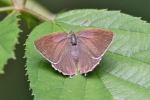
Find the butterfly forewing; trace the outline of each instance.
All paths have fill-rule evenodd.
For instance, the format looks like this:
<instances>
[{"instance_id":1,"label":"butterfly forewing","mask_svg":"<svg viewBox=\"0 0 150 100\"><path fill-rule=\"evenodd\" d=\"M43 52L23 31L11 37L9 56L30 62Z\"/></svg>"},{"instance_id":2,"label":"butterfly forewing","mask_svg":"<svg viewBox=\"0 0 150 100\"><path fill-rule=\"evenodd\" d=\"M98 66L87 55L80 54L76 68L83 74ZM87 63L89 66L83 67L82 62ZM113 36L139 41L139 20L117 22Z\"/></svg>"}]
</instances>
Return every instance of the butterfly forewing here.
<instances>
[{"instance_id":1,"label":"butterfly forewing","mask_svg":"<svg viewBox=\"0 0 150 100\"><path fill-rule=\"evenodd\" d=\"M58 63L63 53L63 50L66 45L67 41L67 34L63 32L55 32L50 34L49 34L41 37L34 41L34 44L36 48L46 59L52 63Z\"/></svg>"},{"instance_id":2,"label":"butterfly forewing","mask_svg":"<svg viewBox=\"0 0 150 100\"><path fill-rule=\"evenodd\" d=\"M101 59L101 58L107 49L111 42L113 37L113 32L110 32L112 31L96 28L85 28L87 29L82 29L84 30L79 31L78 36L78 40L79 50L80 54L79 55L78 70L80 70L80 73L86 73L90 71L94 68L95 68L97 64L98 64Z\"/></svg>"},{"instance_id":3,"label":"butterfly forewing","mask_svg":"<svg viewBox=\"0 0 150 100\"><path fill-rule=\"evenodd\" d=\"M113 36L113 32L110 32L112 31L96 28L88 28L81 30L78 34L79 40L80 38L81 43L85 44L85 45L88 49L88 51L92 54L94 55L92 56L96 58L101 56L106 50L110 44L112 40Z\"/></svg>"}]
</instances>

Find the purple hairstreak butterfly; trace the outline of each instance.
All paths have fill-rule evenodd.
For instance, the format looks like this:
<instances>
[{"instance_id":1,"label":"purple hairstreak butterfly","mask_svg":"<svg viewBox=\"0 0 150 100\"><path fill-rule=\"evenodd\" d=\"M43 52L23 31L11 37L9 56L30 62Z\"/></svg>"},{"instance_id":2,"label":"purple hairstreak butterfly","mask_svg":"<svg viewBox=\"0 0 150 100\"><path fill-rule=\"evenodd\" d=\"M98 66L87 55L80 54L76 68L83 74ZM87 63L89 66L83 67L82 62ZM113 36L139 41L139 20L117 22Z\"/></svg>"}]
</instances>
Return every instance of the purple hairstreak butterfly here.
<instances>
[{"instance_id":1,"label":"purple hairstreak butterfly","mask_svg":"<svg viewBox=\"0 0 150 100\"><path fill-rule=\"evenodd\" d=\"M46 58L51 64L54 69L57 70L65 75L67 75L71 76L75 74L76 74L76 67L78 67L78 72L79 70L80 74L85 74L93 70L99 63L110 44L113 38L113 33L112 31L98 28L85 28L76 33L72 30L67 34L66 32L54 32L40 37L34 41L34 44L36 48L42 56Z\"/></svg>"}]
</instances>

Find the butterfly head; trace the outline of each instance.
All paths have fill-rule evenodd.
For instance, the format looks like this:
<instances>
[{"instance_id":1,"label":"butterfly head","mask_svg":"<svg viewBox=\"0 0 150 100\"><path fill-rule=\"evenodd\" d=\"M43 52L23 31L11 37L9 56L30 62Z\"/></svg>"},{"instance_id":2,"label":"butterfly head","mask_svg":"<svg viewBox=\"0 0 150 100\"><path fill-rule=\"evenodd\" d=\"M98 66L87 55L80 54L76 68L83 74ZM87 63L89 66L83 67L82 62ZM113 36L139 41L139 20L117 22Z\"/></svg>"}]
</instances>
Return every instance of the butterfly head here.
<instances>
[{"instance_id":1,"label":"butterfly head","mask_svg":"<svg viewBox=\"0 0 150 100\"><path fill-rule=\"evenodd\" d=\"M77 44L77 37L72 29L69 33L69 35L71 43L72 46L76 46Z\"/></svg>"}]
</instances>

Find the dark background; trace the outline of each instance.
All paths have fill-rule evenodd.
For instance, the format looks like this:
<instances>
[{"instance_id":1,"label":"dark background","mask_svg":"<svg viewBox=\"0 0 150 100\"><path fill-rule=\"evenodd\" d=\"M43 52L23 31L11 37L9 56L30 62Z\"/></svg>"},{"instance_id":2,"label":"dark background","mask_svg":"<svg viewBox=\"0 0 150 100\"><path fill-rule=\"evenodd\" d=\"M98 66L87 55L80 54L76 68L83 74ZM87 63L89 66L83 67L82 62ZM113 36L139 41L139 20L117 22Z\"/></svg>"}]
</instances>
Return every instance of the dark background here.
<instances>
[{"instance_id":1,"label":"dark background","mask_svg":"<svg viewBox=\"0 0 150 100\"><path fill-rule=\"evenodd\" d=\"M25 64L26 60L27 59L23 58L24 54L24 50L25 46L22 45L24 44L28 34L29 34L32 29L28 29L26 24L24 21L20 21L21 26L20 27L23 31L24 32L20 33L19 42L21 44L18 44L17 43L15 52L17 60L10 59L7 64L4 68L5 74L1 74L0 77L0 100L33 100L33 96L31 96L31 90L29 90L29 86L28 77L24 74L26 74L25 68ZM52 12L57 14L58 13L64 11L76 9L89 8L102 9L115 10L119 10L123 13L124 13L137 17L142 17L142 20L144 20L148 22L150 22L150 0L37 0L39 3L48 9ZM2 20L6 15L6 13L0 13L0 20ZM1 7L1 3L0 5Z\"/></svg>"}]
</instances>

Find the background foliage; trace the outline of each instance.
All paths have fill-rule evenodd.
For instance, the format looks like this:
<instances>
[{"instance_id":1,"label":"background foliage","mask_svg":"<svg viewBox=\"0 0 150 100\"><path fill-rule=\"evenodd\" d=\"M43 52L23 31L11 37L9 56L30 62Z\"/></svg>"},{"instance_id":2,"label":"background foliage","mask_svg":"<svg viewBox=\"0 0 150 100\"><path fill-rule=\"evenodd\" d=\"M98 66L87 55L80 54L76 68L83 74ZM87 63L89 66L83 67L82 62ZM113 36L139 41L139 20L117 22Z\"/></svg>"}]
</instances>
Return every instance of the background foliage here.
<instances>
[{"instance_id":1,"label":"background foliage","mask_svg":"<svg viewBox=\"0 0 150 100\"><path fill-rule=\"evenodd\" d=\"M109 50L110 52L106 53L104 57L102 63L101 61L102 66L106 64L105 60L110 60L107 66L111 63L114 64L111 59L124 59L120 62L115 62L116 65L113 66L114 70L103 67L98 67L95 73L98 71L101 71L101 68L109 73L107 77L102 78L106 86L110 91L111 96L116 99L119 95L122 98L127 99L131 97L141 96L141 98L149 98L147 94L149 93L149 80L148 74L149 70L149 56L145 56L148 54L149 43L148 38L148 30L149 25L146 24L138 18L133 18L133 20L128 20L128 24L124 27L120 27L121 22L117 23L113 23L111 27L106 24L100 24L100 26L96 24L90 24L90 26L97 27L107 28L112 29L116 33L114 41L112 45ZM23 75L25 75L24 67L25 63L25 59L21 60L24 54L23 52L22 54L23 48L19 48L19 46L23 47L22 44L25 43L26 34L29 34L30 29L22 29L28 27L34 27L39 21L35 18L30 15L25 13L26 17L25 18L21 17L23 19L29 19L21 22L21 29L25 32L20 34L22 36L19 38L20 44L16 46L17 50L16 51L16 56L17 60L9 60L7 65L4 70L6 74L0 75L1 82L0 80L0 86L2 93L0 93L3 100L17 100L23 99L28 100L33 98L29 95L32 93L28 91L28 83L26 82L27 78ZM132 1L126 1L122 2L114 1L94 1L90 2L86 1L86 3L83 1L68 2L68 1L62 3L59 1L61 3L52 2L48 1L42 0L39 4L47 5L50 9L50 11L56 12L61 10L65 8L67 9L82 8L109 8L109 10L120 10L125 13L136 16L142 16L142 19L149 21L148 8L149 1L145 0L145 2L141 2L140 0ZM63 22L63 25L69 26L77 25L80 23L76 20L75 22L69 23L70 22L69 18L62 19L58 17L56 21ZM82 78L84 77L76 76L78 78L73 78L73 80L80 79L82 80L79 85L86 79ZM118 80L114 80L111 75L122 78L122 81ZM68 86L70 79L64 78L67 80L63 81L67 84L63 86ZM104 22L108 20L107 24L108 23L114 20L115 17L111 17L111 19L104 20ZM110 58L111 52L119 55L112 56ZM129 66L123 70L121 69L125 67L120 67L120 65L125 66ZM116 93L116 87L118 91L119 90L124 91L122 92ZM126 15L125 19L130 19L130 17ZM98 76L107 75L103 72L100 73L103 74ZM130 71L137 73L128 74ZM0 17L4 18L2 12ZM123 33L124 29L126 34L118 34ZM120 49L114 47L122 47ZM135 67L140 64L142 66ZM126 60L127 62L133 61L126 64ZM39 86L40 82L39 83L35 86ZM36 20L29 20L31 18ZM143 43L139 41L144 40ZM118 56L122 54L121 58ZM139 44L140 42L140 46L135 44ZM130 48L134 48L131 51ZM121 74L121 71L125 72ZM121 87L125 85L127 87ZM63 88L62 91L66 91ZM10 96L7 96L9 92ZM127 94L133 94L129 96ZM120 21L121 19L123 17L120 17ZM133 67L130 69L131 65ZM60 73L58 79L61 75ZM130 91L132 93L127 93ZM51 7L55 7L55 9ZM81 19L78 21L82 21ZM27 25L23 24L27 23ZM117 30L118 28L119 26L119 30ZM124 51L128 51L124 53ZM91 76L95 74L91 74ZM115 86L114 88L111 86ZM48 5L51 4L51 6ZM65 6L62 5L65 4ZM128 28L131 27L131 29ZM39 88L42 89L42 87ZM48 64L50 63L45 63ZM90 82L92 81L87 81ZM61 92L64 93L66 92Z\"/></svg>"}]
</instances>

